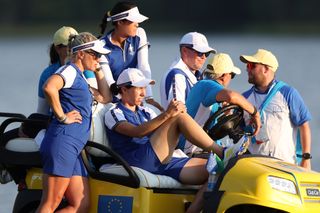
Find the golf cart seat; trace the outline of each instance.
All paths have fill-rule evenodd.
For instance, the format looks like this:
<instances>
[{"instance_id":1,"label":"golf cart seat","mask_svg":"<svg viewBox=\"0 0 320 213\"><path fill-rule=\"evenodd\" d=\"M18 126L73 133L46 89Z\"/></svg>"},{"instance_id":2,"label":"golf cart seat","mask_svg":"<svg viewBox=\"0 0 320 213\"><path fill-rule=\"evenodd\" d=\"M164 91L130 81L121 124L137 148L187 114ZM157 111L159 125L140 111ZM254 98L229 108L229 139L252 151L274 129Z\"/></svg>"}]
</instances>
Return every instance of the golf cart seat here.
<instances>
[{"instance_id":1,"label":"golf cart seat","mask_svg":"<svg viewBox=\"0 0 320 213\"><path fill-rule=\"evenodd\" d=\"M91 176L97 179L105 180L136 188L140 187L155 188L178 189L198 189L200 186L188 185L184 185L169 176L161 175L156 175L137 167L131 167L120 156L111 149L106 133L104 121L104 116L107 110L110 110L115 104L106 104L108 105L97 104L93 109L93 114L90 138L85 150L83 151L82 156L89 172Z\"/></svg>"},{"instance_id":2,"label":"golf cart seat","mask_svg":"<svg viewBox=\"0 0 320 213\"><path fill-rule=\"evenodd\" d=\"M23 116L13 116L8 118L1 123L0 130L0 163L11 166L28 166L41 167L41 159L39 151L39 145L35 142L34 138L38 131L46 127L48 122L48 117L36 113L32 114L27 118ZM17 124L21 126L8 130L11 125L15 125ZM22 131L26 136L24 137L20 137ZM7 114L10 115L10 113Z\"/></svg>"}]
</instances>

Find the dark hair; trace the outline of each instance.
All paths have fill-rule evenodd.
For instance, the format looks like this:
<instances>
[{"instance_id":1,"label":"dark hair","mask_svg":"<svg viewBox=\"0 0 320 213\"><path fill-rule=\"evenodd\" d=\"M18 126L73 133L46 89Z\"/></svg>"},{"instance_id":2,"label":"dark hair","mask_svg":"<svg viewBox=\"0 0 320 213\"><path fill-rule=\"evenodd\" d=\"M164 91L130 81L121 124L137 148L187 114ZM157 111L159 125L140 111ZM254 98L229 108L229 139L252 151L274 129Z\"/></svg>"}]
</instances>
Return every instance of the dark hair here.
<instances>
[{"instance_id":1,"label":"dark hair","mask_svg":"<svg viewBox=\"0 0 320 213\"><path fill-rule=\"evenodd\" d=\"M50 65L55 63L60 62L60 59L58 54L55 48L55 45L52 43L49 50L50 61Z\"/></svg>"},{"instance_id":2,"label":"dark hair","mask_svg":"<svg viewBox=\"0 0 320 213\"><path fill-rule=\"evenodd\" d=\"M110 85L110 89L111 93L115 96L122 93L121 91L121 87L120 87L115 83L114 83ZM134 86L130 85L125 85L127 86L123 86L126 87L128 89L132 88Z\"/></svg>"},{"instance_id":3,"label":"dark hair","mask_svg":"<svg viewBox=\"0 0 320 213\"><path fill-rule=\"evenodd\" d=\"M110 89L111 93L115 96L119 94L120 92L120 88L115 84L117 83L114 83L110 85Z\"/></svg>"},{"instance_id":4,"label":"dark hair","mask_svg":"<svg viewBox=\"0 0 320 213\"><path fill-rule=\"evenodd\" d=\"M107 11L104 15L102 20L99 26L100 28L100 34L99 38L104 35L107 24L107 18L116 14L118 14L125 11L129 10L137 6L132 2L125 1L121 1L116 4L111 11ZM113 21L113 25L115 24Z\"/></svg>"}]
</instances>

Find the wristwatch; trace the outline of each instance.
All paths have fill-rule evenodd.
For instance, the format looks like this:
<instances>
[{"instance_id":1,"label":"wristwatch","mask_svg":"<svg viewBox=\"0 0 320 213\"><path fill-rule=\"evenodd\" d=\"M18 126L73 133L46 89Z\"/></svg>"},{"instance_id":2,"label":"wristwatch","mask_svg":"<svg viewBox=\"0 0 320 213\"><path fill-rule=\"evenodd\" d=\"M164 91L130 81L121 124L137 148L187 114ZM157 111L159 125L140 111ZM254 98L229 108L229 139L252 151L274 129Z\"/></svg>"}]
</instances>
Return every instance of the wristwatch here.
<instances>
[{"instance_id":1,"label":"wristwatch","mask_svg":"<svg viewBox=\"0 0 320 213\"><path fill-rule=\"evenodd\" d=\"M302 156L303 159L312 159L312 157L310 153L303 153Z\"/></svg>"}]
</instances>

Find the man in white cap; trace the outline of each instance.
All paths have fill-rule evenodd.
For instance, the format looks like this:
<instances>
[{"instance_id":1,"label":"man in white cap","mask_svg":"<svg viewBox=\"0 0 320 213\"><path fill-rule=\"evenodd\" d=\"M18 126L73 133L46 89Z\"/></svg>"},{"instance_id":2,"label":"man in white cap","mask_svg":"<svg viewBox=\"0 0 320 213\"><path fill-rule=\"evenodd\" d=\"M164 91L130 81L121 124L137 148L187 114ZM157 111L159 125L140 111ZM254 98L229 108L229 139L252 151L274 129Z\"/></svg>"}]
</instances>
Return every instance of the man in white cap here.
<instances>
[{"instance_id":1,"label":"man in white cap","mask_svg":"<svg viewBox=\"0 0 320 213\"><path fill-rule=\"evenodd\" d=\"M209 46L206 38L203 34L196 32L189 32L183 36L180 42L180 58L172 64L167 73L163 77L160 86L161 103L165 109L173 98L184 103L187 97L190 90L193 86L199 79L200 75L201 75L199 71L205 61L207 56L211 53L216 53L216 50L215 50Z\"/></svg>"},{"instance_id":2,"label":"man in white cap","mask_svg":"<svg viewBox=\"0 0 320 213\"><path fill-rule=\"evenodd\" d=\"M299 163L296 154L296 145L301 143L302 149L301 160L300 165L306 168L311 168L311 133L309 125L311 114L297 90L281 81L276 80L275 76L278 66L278 62L275 56L269 51L260 48L253 56L243 55L240 56L240 60L247 65L248 78L248 82L254 86L243 94L253 104L257 107L260 112L261 118L261 128L259 133L255 138L249 148L249 151L254 154L260 154L273 156L291 163Z\"/></svg>"},{"instance_id":3,"label":"man in white cap","mask_svg":"<svg viewBox=\"0 0 320 213\"><path fill-rule=\"evenodd\" d=\"M235 76L241 73L241 70L233 64L232 60L228 54L220 53L215 55L211 54L203 68L203 80L199 81L191 90L186 101L187 111L190 116L201 126L203 126L210 116L218 109L219 105L225 102L230 104L234 104L238 105L250 114L256 127L256 131L258 131L260 124L260 118L259 114L253 105L249 102L240 94L234 91L227 89L226 88ZM180 146L186 154L190 156L195 153L201 152L202 149L184 140L180 142Z\"/></svg>"}]
</instances>

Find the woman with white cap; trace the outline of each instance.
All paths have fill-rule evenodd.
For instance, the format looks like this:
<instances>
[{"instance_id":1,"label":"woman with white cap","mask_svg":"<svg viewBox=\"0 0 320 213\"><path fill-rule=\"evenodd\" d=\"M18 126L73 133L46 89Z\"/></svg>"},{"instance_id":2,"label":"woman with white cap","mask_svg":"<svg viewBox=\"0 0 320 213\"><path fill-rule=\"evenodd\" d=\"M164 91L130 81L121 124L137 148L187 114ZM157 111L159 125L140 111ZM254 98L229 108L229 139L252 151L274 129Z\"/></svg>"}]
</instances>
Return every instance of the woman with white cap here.
<instances>
[{"instance_id":1,"label":"woman with white cap","mask_svg":"<svg viewBox=\"0 0 320 213\"><path fill-rule=\"evenodd\" d=\"M53 111L54 116L46 132L40 148L40 153L42 158L43 170L43 191L41 203L37 212L54 212L64 196L67 200L69 205L64 209L73 212L88 212L89 204L89 189L87 176L87 172L80 157L80 153L89 138L91 115L92 96L87 83L83 75L83 70L94 70L99 89L92 89L93 94L100 102L105 103L111 101L111 97L108 86L103 73L97 69L99 65L100 56L109 52L103 47L103 43L90 33L81 33L78 35L72 36L69 43L71 54L70 62L59 69L46 82L43 88L48 102Z\"/></svg>"},{"instance_id":2,"label":"woman with white cap","mask_svg":"<svg viewBox=\"0 0 320 213\"><path fill-rule=\"evenodd\" d=\"M108 11L104 16L100 25L102 37L100 39L105 42L105 48L109 49L111 53L107 55L105 60L102 59L100 63L107 79L109 86L115 83L122 71L127 68L137 68L141 70L146 77L151 78L151 71L148 59L148 52L149 44L144 29L139 27L139 24L149 18L140 13L137 6L131 2L118 2L111 11ZM148 85L145 101L162 111L163 109L158 102L153 99L151 87ZM114 29L110 31L105 35L106 26L108 22L112 22ZM112 75L108 74L112 72Z\"/></svg>"},{"instance_id":3,"label":"woman with white cap","mask_svg":"<svg viewBox=\"0 0 320 213\"><path fill-rule=\"evenodd\" d=\"M49 53L50 57L50 63L48 67L43 71L40 77L38 87L38 101L37 112L41 114L48 115L50 114L50 108L45 98L44 92L43 92L42 88L47 79L54 73L58 70L58 68L65 64L68 54L68 47L67 47L70 34L71 35L77 35L78 33L74 28L67 26L63 26L56 31L53 37L53 42L50 47Z\"/></svg>"},{"instance_id":4,"label":"woman with white cap","mask_svg":"<svg viewBox=\"0 0 320 213\"><path fill-rule=\"evenodd\" d=\"M196 145L208 151L213 151L223 159L225 163L232 157L244 153L250 140L243 140L235 145L225 148L218 146L191 117L187 114L185 105L180 101L172 100L169 105L166 111L157 116L150 108L146 108L141 105L146 93L146 87L156 82L145 77L140 70L133 68L128 68L120 74L116 84L118 86L112 91L114 94L121 93L121 100L110 110L105 114L105 121L107 128L107 134L112 148L132 166L135 166L156 174L167 175L185 184L204 184L204 185L199 191L196 198L188 210L188 211L201 209L203 192L206 188L205 184L208 178L208 173L205 167L207 159L185 157L181 158L172 157L173 153L178 142L179 135L182 134Z\"/></svg>"}]
</instances>

